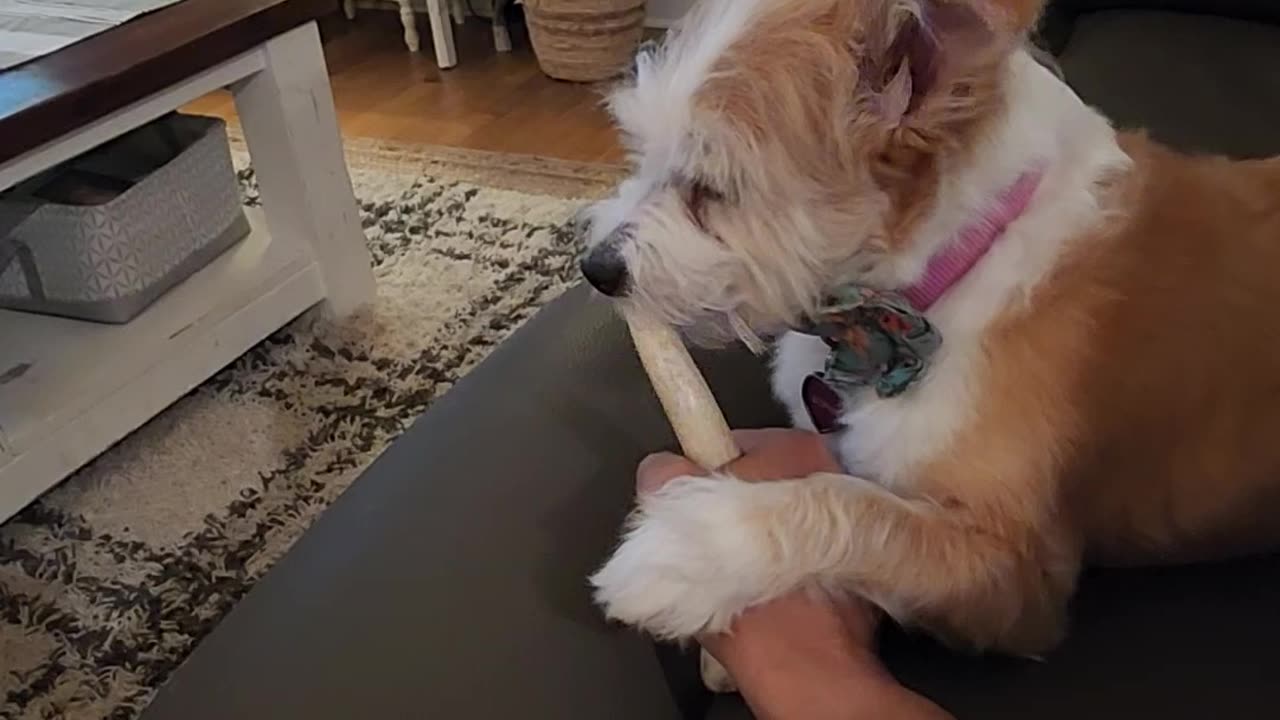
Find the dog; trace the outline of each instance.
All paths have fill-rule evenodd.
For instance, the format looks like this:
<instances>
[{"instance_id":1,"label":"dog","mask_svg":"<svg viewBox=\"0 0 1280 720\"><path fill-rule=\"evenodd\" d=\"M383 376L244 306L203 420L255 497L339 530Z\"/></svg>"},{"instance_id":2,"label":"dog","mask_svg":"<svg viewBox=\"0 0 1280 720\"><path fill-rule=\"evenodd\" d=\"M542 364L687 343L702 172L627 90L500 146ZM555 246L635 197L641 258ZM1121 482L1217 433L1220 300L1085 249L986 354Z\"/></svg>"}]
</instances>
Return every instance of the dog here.
<instances>
[{"instance_id":1,"label":"dog","mask_svg":"<svg viewBox=\"0 0 1280 720\"><path fill-rule=\"evenodd\" d=\"M680 479L640 501L617 550L591 581L606 615L668 640L727 630L742 611L799 588L865 597L899 621L966 649L1041 657L1062 640L1076 580L1085 564L1128 565L1200 561L1274 547L1280 536L1280 289L1280 160L1239 161L1179 154L1138 133L1120 132L1033 57L1026 41L1043 7L1034 0L704 0L662 46L639 57L634 73L607 101L636 167L614 196L591 207L582 272L602 293L670 322L697 343L773 340L774 387L800 427L821 431L847 472L750 485L729 476Z\"/></svg>"}]
</instances>

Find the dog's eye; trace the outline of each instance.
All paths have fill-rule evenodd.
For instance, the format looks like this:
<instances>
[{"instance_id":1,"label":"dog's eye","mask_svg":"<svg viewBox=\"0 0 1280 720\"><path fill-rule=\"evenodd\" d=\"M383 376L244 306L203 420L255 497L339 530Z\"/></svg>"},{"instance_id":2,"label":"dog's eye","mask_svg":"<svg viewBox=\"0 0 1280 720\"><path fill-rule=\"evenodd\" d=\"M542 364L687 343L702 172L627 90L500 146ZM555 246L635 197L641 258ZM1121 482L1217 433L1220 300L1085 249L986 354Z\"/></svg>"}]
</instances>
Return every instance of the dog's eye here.
<instances>
[{"instance_id":1,"label":"dog's eye","mask_svg":"<svg viewBox=\"0 0 1280 720\"><path fill-rule=\"evenodd\" d=\"M688 183L686 191L686 201L691 215L700 227L705 227L705 214L709 203L720 202L724 200L724 195L704 182L694 180Z\"/></svg>"}]
</instances>

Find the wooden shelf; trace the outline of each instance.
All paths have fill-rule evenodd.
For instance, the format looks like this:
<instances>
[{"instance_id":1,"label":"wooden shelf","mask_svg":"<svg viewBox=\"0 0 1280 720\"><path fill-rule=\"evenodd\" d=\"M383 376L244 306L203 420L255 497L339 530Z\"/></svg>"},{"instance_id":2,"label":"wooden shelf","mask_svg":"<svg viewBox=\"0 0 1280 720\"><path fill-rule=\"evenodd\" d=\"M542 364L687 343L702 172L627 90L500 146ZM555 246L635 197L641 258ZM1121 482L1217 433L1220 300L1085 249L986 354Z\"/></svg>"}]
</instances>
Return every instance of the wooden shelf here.
<instances>
[{"instance_id":1,"label":"wooden shelf","mask_svg":"<svg viewBox=\"0 0 1280 720\"><path fill-rule=\"evenodd\" d=\"M0 387L0 432L7 449L0 448L0 521L119 440L284 324L326 296L320 271L307 249L272 241L260 211L250 211L252 234L170 292L128 325L108 325L0 310L0 377L8 378Z\"/></svg>"}]
</instances>

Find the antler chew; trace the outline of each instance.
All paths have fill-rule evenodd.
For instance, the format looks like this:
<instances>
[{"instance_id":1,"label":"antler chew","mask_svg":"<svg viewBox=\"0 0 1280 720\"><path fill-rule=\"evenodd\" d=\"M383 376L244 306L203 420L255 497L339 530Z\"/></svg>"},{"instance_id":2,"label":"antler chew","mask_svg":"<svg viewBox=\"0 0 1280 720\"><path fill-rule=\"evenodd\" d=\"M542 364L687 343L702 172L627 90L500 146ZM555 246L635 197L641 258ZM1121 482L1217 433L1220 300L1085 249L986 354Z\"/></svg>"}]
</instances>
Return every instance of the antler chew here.
<instances>
[{"instance_id":1,"label":"antler chew","mask_svg":"<svg viewBox=\"0 0 1280 720\"><path fill-rule=\"evenodd\" d=\"M626 312L625 316L638 354L686 456L699 466L709 469L721 468L739 457L741 453L733 438L727 422L705 380L679 336L671 327L639 312ZM730 675L716 659L703 650L701 654L701 674L705 686L714 692L725 693L736 691L736 685Z\"/></svg>"},{"instance_id":2,"label":"antler chew","mask_svg":"<svg viewBox=\"0 0 1280 720\"><path fill-rule=\"evenodd\" d=\"M638 354L685 454L690 460L707 469L718 469L738 458L740 453L726 420L705 380L676 331L667 325L641 312L626 312L625 316Z\"/></svg>"}]
</instances>

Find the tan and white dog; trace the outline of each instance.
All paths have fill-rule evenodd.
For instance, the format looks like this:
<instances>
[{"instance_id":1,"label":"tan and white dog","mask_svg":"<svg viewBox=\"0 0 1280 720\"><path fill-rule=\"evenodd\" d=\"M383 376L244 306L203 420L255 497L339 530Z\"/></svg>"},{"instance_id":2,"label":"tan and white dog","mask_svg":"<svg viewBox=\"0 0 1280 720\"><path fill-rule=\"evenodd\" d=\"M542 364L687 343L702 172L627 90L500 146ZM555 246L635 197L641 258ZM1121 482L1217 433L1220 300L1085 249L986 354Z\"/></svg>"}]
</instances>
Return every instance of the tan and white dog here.
<instances>
[{"instance_id":1,"label":"tan and white dog","mask_svg":"<svg viewBox=\"0 0 1280 720\"><path fill-rule=\"evenodd\" d=\"M655 313L699 340L777 337L776 389L802 426L810 424L800 387L828 361L828 344L787 330L804 326L832 293L851 284L889 290L937 286L920 309L944 339L922 377L899 395L883 396L869 388L843 394L835 445L848 473L753 485L727 477L681 479L641 501L621 545L593 582L607 615L668 639L724 629L746 608L805 585L862 595L897 617L966 647L1035 655L1054 647L1064 633L1067 606L1082 565L1183 562L1249 551L1280 541L1280 163L1178 155L1138 134L1120 133L1032 57L1025 45L1042 3L1032 0L706 0L664 46L641 57L634 77L609 103L637 167L616 197L593 207L585 273L602 291ZM936 275L975 228L988 231L959 271Z\"/></svg>"}]
</instances>

